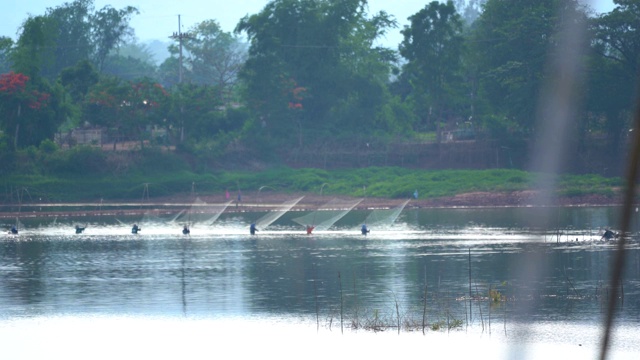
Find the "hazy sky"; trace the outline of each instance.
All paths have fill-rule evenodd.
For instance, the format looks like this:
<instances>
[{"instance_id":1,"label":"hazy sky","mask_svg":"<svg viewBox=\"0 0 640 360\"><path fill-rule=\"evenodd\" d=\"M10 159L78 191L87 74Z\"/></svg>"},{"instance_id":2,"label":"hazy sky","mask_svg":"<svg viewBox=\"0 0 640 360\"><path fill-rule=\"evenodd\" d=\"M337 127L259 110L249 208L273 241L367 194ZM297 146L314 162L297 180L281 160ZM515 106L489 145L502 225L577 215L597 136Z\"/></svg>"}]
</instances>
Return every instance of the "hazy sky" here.
<instances>
[{"instance_id":1,"label":"hazy sky","mask_svg":"<svg viewBox=\"0 0 640 360\"><path fill-rule=\"evenodd\" d=\"M268 1L264 0L115 0L94 0L95 9L99 9L107 5L120 9L129 5L139 8L140 14L133 17L131 24L135 31L138 38L142 41L156 39L164 41L174 32L178 30L178 15L181 15L181 22L183 31L204 20L213 19L217 20L224 31L233 31L240 18L248 14L258 13ZM0 15L0 36L8 36L14 38L23 20L30 15L42 15L49 8L72 2L72 0L2 0L3 6ZM395 17L399 24L399 28L390 31L384 44L394 48L403 39L399 32L408 23L407 18L428 4L432 0L368 0L370 14L383 10ZM592 7L598 12L607 12L613 9L613 0L591 0Z\"/></svg>"}]
</instances>

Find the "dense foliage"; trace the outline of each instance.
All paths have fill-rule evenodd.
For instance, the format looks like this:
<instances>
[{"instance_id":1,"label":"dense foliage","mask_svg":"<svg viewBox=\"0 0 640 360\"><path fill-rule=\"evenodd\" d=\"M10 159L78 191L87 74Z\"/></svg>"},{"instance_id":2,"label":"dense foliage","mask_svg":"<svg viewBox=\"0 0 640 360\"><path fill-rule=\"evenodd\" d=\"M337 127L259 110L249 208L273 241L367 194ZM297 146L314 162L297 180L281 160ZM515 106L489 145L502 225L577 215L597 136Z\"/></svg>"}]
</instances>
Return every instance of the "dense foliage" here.
<instances>
[{"instance_id":1,"label":"dense foliage","mask_svg":"<svg viewBox=\"0 0 640 360\"><path fill-rule=\"evenodd\" d=\"M431 199L472 192L507 192L536 190L539 174L510 169L474 170L421 170L396 167L374 167L358 169L326 170L308 168L294 169L287 167L275 167L260 171L218 171L214 169L200 173L193 172L179 157L152 149L128 153L106 152L87 146L79 146L69 151L60 151L52 142L43 142L40 148L31 147L18 152L18 167L20 172L3 178L4 192L0 197L5 202L16 203L24 191L28 192L29 199L20 199L24 203L67 201L98 201L137 200L146 195L156 199L169 196L176 198L192 196L194 191L201 196L221 196L227 190L233 193L240 190L248 201L252 201L260 190L285 194L301 193L332 196L373 197L400 199L413 198L416 190L420 199ZM595 194L613 196L623 181L619 178L607 178L596 175L565 175L560 177L557 190L559 195L572 196Z\"/></svg>"},{"instance_id":2,"label":"dense foliage","mask_svg":"<svg viewBox=\"0 0 640 360\"><path fill-rule=\"evenodd\" d=\"M183 157L192 169L238 168L267 163L283 164L298 153L351 153L355 149L390 149L402 144L471 140L489 142L487 154L523 154L531 147L537 125L545 113L540 111L543 94L557 74L552 71L550 58L578 55L580 84L571 116L573 141L581 146L573 156L576 164L583 158L582 149L604 140L603 151L616 160L627 142L640 68L640 0L616 0L613 12L595 15L578 0L487 0L431 2L409 18L409 25L397 30L397 20L384 11L371 15L366 0L270 0L259 13L240 18L234 33L223 32L214 18L195 25L186 32L174 34L169 57L157 66L128 24L139 11L134 7L94 9L93 0L76 0L25 18L16 41L8 37L0 37L0 144L3 174L20 173L20 153L49 140L73 154L79 140L71 130L101 128L101 138L85 142L112 151L125 144L141 150L156 145ZM586 45L579 54L563 54L564 21L569 21L581 30L575 40ZM392 31L400 31L404 39L396 50L379 45L383 36ZM516 161L509 155L511 167L526 168L527 156L519 156ZM239 40L245 35L249 43Z\"/></svg>"}]
</instances>

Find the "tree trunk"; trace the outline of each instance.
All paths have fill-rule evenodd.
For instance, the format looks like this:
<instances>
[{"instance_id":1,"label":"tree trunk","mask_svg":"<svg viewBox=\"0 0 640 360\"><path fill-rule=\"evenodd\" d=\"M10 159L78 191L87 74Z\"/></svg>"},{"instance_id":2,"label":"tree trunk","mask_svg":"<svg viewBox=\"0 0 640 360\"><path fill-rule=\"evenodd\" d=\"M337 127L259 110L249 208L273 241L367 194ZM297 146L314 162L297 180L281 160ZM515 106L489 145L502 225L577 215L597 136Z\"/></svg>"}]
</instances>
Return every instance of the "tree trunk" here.
<instances>
[{"instance_id":1,"label":"tree trunk","mask_svg":"<svg viewBox=\"0 0 640 360\"><path fill-rule=\"evenodd\" d=\"M16 128L14 138L14 150L17 150L18 137L20 124L19 121L16 125Z\"/></svg>"}]
</instances>

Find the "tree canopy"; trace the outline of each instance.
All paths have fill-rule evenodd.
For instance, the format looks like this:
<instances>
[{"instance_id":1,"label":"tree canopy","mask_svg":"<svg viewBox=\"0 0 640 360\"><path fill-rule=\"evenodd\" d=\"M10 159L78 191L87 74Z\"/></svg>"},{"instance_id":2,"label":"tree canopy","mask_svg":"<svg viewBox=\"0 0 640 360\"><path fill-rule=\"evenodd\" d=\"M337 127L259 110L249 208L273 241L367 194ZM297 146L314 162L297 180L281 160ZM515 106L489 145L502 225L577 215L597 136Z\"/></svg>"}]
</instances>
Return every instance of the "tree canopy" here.
<instances>
[{"instance_id":1,"label":"tree canopy","mask_svg":"<svg viewBox=\"0 0 640 360\"><path fill-rule=\"evenodd\" d=\"M169 58L157 62L145 44L138 43L129 21L139 13L135 6L95 8L93 0L77 0L25 17L16 40L0 36L0 115L1 147L18 150L55 138L54 134L81 126L96 126L105 129L113 143L132 138L144 145L155 140L160 129L165 143L174 145L178 151L209 159L233 151L258 157L276 154L335 152L349 153L355 149L389 149L398 144L419 144L470 140L483 141L498 154L517 146L523 154L535 139L540 98L556 74L550 71L550 58L561 50L562 22L568 18L588 27L587 50L577 55L586 80L575 98L582 102L571 120L580 144L605 140L612 157L626 141L640 75L640 0L616 0L612 12L596 15L579 0L478 0L432 1L407 19L409 23L400 30L395 19L385 11L371 13L366 0L270 0L259 12L240 18L233 32L225 32L214 17L193 25L168 45ZM404 38L397 49L380 46L381 38L395 30Z\"/></svg>"},{"instance_id":2,"label":"tree canopy","mask_svg":"<svg viewBox=\"0 0 640 360\"><path fill-rule=\"evenodd\" d=\"M330 1L294 0L277 0L268 3L260 13L242 18L235 31L246 33L250 43L249 56L240 75L246 86L246 96L250 106L264 123L272 135L290 141L293 136L297 135L299 146L303 141L303 132L314 139L317 134L341 133L355 130L368 134L376 129L376 118L387 94L385 85L388 81L394 55L394 51L373 45L376 39L396 24L384 11L369 17L365 0Z\"/></svg>"}]
</instances>

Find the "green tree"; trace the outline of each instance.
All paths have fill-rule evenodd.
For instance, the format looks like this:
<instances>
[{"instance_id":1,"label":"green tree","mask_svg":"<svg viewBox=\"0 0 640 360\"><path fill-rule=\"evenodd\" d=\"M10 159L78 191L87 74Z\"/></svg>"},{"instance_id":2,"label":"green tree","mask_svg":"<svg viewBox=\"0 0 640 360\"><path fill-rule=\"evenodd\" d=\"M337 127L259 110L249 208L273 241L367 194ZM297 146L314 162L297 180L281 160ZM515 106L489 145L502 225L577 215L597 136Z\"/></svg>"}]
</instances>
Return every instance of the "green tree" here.
<instances>
[{"instance_id":1,"label":"green tree","mask_svg":"<svg viewBox=\"0 0 640 360\"><path fill-rule=\"evenodd\" d=\"M53 48L55 48L54 23L48 18L44 16L38 16L34 17L28 17L23 23L21 27L21 32L14 48L10 53L10 60L13 65L12 70L18 73L24 74L30 77L39 77L44 66L50 66L54 58Z\"/></svg>"},{"instance_id":2,"label":"green tree","mask_svg":"<svg viewBox=\"0 0 640 360\"><path fill-rule=\"evenodd\" d=\"M14 148L32 145L38 145L43 139L51 139L57 130L58 126L73 114L73 108L61 85L57 83L51 83L41 76L43 68L49 67L54 63L55 37L55 21L45 16L28 17L22 25L22 30L16 45L9 54L14 74L24 75L27 79L22 90L13 92L5 92L3 102L9 102L2 105L8 114L15 114L15 116L10 115L7 119L14 142ZM18 101L17 107L12 105L10 101Z\"/></svg>"},{"instance_id":3,"label":"green tree","mask_svg":"<svg viewBox=\"0 0 640 360\"><path fill-rule=\"evenodd\" d=\"M56 44L52 49L50 61L46 62L41 74L44 78L55 79L59 74L62 69L74 66L80 61L88 59L91 51L91 41L90 36L91 30L90 13L93 9L93 0L74 0L73 2L64 4L54 8L48 8L44 17L52 25L50 26L52 41Z\"/></svg>"},{"instance_id":4,"label":"green tree","mask_svg":"<svg viewBox=\"0 0 640 360\"><path fill-rule=\"evenodd\" d=\"M91 16L91 22L93 25L91 33L91 37L93 48L92 58L98 70L102 70L106 59L113 49L125 42L126 38L133 36L133 29L129 26L129 22L132 16L139 13L136 7L128 6L119 10L109 6L105 6Z\"/></svg>"},{"instance_id":5,"label":"green tree","mask_svg":"<svg viewBox=\"0 0 640 360\"><path fill-rule=\"evenodd\" d=\"M186 82L203 85L213 85L221 92L220 97L227 100L231 98L234 86L237 82L238 73L246 58L246 50L244 44L236 37L229 33L222 31L218 23L214 20L207 20L196 25L189 31L183 47L186 54L184 63L188 70L185 78ZM176 47L172 47L172 57L178 56Z\"/></svg>"},{"instance_id":6,"label":"green tree","mask_svg":"<svg viewBox=\"0 0 640 360\"><path fill-rule=\"evenodd\" d=\"M14 44L12 39L8 37L0 37L0 73L4 73L9 72L11 68L10 55Z\"/></svg>"},{"instance_id":7,"label":"green tree","mask_svg":"<svg viewBox=\"0 0 640 360\"><path fill-rule=\"evenodd\" d=\"M129 84L121 79L115 77L103 76L100 81L90 88L82 105L82 116L83 120L92 124L105 127L110 130L113 140L113 148L116 149L117 144L123 134L129 131L128 123L124 121L124 108L128 100Z\"/></svg>"},{"instance_id":8,"label":"green tree","mask_svg":"<svg viewBox=\"0 0 640 360\"><path fill-rule=\"evenodd\" d=\"M577 19L585 19L584 9L576 0L488 0L478 21L471 42L475 53L480 76L480 94L490 106L491 117L511 126L511 134L518 133L526 137L535 130L536 108L542 86L550 75L546 74L548 55L557 52L557 35L560 29L562 14L575 13L571 17Z\"/></svg>"},{"instance_id":9,"label":"green tree","mask_svg":"<svg viewBox=\"0 0 640 360\"><path fill-rule=\"evenodd\" d=\"M103 74L115 76L128 80L134 80L140 78L157 78L157 67L154 62L153 55L146 44L141 44L135 41L128 42L112 50L105 60L102 70Z\"/></svg>"},{"instance_id":10,"label":"green tree","mask_svg":"<svg viewBox=\"0 0 640 360\"><path fill-rule=\"evenodd\" d=\"M108 56L102 69L102 74L119 77L126 80L134 80L140 78L157 78L157 68L152 64L135 57L129 56L124 56L117 54Z\"/></svg>"},{"instance_id":11,"label":"green tree","mask_svg":"<svg viewBox=\"0 0 640 360\"><path fill-rule=\"evenodd\" d=\"M225 105L219 90L215 86L184 83L172 88L172 106L165 125L168 130L173 129L177 131L170 134L179 140L180 148L185 150L207 163L213 161L218 161L230 142L235 141L239 136L247 120L246 109L229 105Z\"/></svg>"},{"instance_id":12,"label":"green tree","mask_svg":"<svg viewBox=\"0 0 640 360\"><path fill-rule=\"evenodd\" d=\"M55 132L67 114L62 98L62 88L57 86L51 87L45 82L34 81L24 74L11 72L0 75L0 112L1 116L0 125L4 132L13 136L13 148L16 149L33 145L37 146L43 140L52 138Z\"/></svg>"},{"instance_id":13,"label":"green tree","mask_svg":"<svg viewBox=\"0 0 640 360\"><path fill-rule=\"evenodd\" d=\"M428 129L432 129L442 122L456 118L455 108L455 102L459 97L460 93L462 57L463 49L463 24L460 16L456 10L451 0L444 4L433 1L417 13L409 17L410 23L402 32L404 39L400 46L400 54L408 61L403 69L410 81L417 104L422 105L417 109Z\"/></svg>"},{"instance_id":14,"label":"green tree","mask_svg":"<svg viewBox=\"0 0 640 360\"><path fill-rule=\"evenodd\" d=\"M91 87L99 81L99 75L89 60L79 61L75 66L63 70L60 75L59 81L68 93L76 103L81 103Z\"/></svg>"},{"instance_id":15,"label":"green tree","mask_svg":"<svg viewBox=\"0 0 640 360\"><path fill-rule=\"evenodd\" d=\"M173 96L174 102L172 107L171 116L175 128L185 132L180 137L199 141L213 136L219 131L225 131L220 121L223 103L220 96L219 90L212 86L192 84L186 83L175 88Z\"/></svg>"},{"instance_id":16,"label":"green tree","mask_svg":"<svg viewBox=\"0 0 640 360\"><path fill-rule=\"evenodd\" d=\"M158 126L162 126L163 122L166 117L171 105L171 98L169 93L159 84L155 80L148 78L142 78L131 83L131 88L125 108L125 117L137 134L142 148L143 142L151 127Z\"/></svg>"},{"instance_id":17,"label":"green tree","mask_svg":"<svg viewBox=\"0 0 640 360\"><path fill-rule=\"evenodd\" d=\"M104 126L112 130L114 141L114 150L119 139L133 140L137 138L143 147L143 142L147 135L149 127L156 125L162 126L169 110L171 100L170 95L162 86L151 79L145 78L134 81L126 81L113 77L105 77L92 87L87 95L83 104L83 115L86 121L98 125Z\"/></svg>"},{"instance_id":18,"label":"green tree","mask_svg":"<svg viewBox=\"0 0 640 360\"><path fill-rule=\"evenodd\" d=\"M80 61L91 60L99 71L102 67L106 57L114 48L122 44L126 37L132 35L133 31L128 24L131 17L138 12L134 7L126 7L120 11L107 6L94 13L93 0L76 0L57 7L48 9L45 15L28 17L21 27L20 35L12 55L13 70L32 76L41 76L51 80L56 79L63 69L74 66Z\"/></svg>"},{"instance_id":19,"label":"green tree","mask_svg":"<svg viewBox=\"0 0 640 360\"><path fill-rule=\"evenodd\" d=\"M589 110L596 114L594 118L603 121L595 123L595 126L601 125L610 142L609 148L618 150L616 143L621 144L627 130L631 125L631 119L634 103L638 95L638 88L637 84L640 79L640 0L615 0L616 7L610 12L599 16L591 21L591 28L594 36L592 46L594 56L591 63L592 67L589 90Z\"/></svg>"},{"instance_id":20,"label":"green tree","mask_svg":"<svg viewBox=\"0 0 640 360\"><path fill-rule=\"evenodd\" d=\"M171 56L166 59L158 66L157 73L157 77L162 85L166 88L170 89L179 84L179 73L180 63L178 58L174 56ZM175 47L173 44L169 48L171 53Z\"/></svg>"},{"instance_id":21,"label":"green tree","mask_svg":"<svg viewBox=\"0 0 640 360\"><path fill-rule=\"evenodd\" d=\"M260 13L244 17L236 27L236 32L246 32L250 43L249 56L240 74L246 85L245 99L268 134L287 142L305 143L303 134L317 138L325 138L337 132L371 132L376 124L375 115L382 107L392 62L395 58L392 50L374 46L374 42L389 28L395 26L395 22L384 11L369 18L367 11L367 2L363 0L324 1L306 0L277 0L268 3ZM296 102L295 97L301 95L303 100Z\"/></svg>"}]
</instances>

